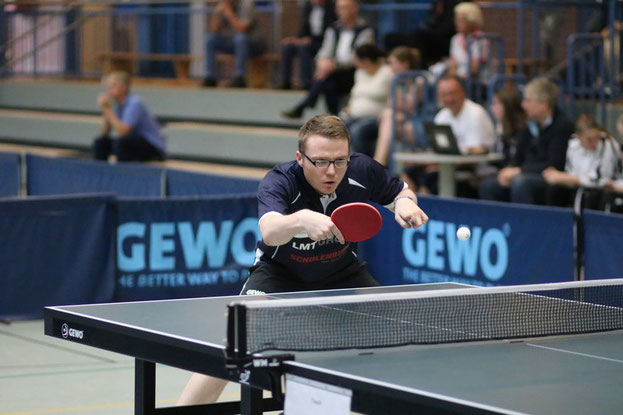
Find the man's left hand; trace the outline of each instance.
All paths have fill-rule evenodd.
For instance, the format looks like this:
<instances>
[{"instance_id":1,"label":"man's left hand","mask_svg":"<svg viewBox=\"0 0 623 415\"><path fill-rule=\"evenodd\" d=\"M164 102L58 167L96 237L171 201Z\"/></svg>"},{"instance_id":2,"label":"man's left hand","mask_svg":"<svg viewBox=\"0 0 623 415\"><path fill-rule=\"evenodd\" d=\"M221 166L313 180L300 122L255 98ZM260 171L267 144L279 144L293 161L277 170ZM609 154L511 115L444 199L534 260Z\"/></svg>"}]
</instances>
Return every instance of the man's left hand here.
<instances>
[{"instance_id":1,"label":"man's left hand","mask_svg":"<svg viewBox=\"0 0 623 415\"><path fill-rule=\"evenodd\" d=\"M395 201L395 219L401 227L407 229L411 228L416 229L428 222L428 217L420 207L410 198L401 198Z\"/></svg>"},{"instance_id":2,"label":"man's left hand","mask_svg":"<svg viewBox=\"0 0 623 415\"><path fill-rule=\"evenodd\" d=\"M111 104L109 95L105 93L100 93L102 94L99 94L97 99L98 105L102 108L109 107L113 106Z\"/></svg>"}]
</instances>

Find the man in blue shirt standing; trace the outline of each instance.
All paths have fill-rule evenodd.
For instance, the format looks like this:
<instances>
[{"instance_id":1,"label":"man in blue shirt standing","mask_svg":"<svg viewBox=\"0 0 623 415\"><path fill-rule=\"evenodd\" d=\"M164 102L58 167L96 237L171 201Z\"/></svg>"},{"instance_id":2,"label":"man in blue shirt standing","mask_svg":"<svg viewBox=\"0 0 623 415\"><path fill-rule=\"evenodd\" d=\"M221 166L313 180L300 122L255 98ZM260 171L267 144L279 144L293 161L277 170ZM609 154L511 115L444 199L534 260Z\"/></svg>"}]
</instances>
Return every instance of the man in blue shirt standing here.
<instances>
[{"instance_id":1,"label":"man in blue shirt standing","mask_svg":"<svg viewBox=\"0 0 623 415\"><path fill-rule=\"evenodd\" d=\"M126 72L118 71L109 74L106 78L107 91L99 95L97 100L102 112L103 120L101 134L94 142L93 146L94 158L98 160L107 160L109 155L116 155L118 161L140 161L161 160L165 158L164 138L157 122L147 110L140 97L129 94L130 84L130 76ZM111 133L114 129L119 138L112 138ZM116 106L113 110L113 101Z\"/></svg>"},{"instance_id":2,"label":"man in blue shirt standing","mask_svg":"<svg viewBox=\"0 0 623 415\"><path fill-rule=\"evenodd\" d=\"M299 142L295 160L274 167L261 182L258 189L258 204L259 226L262 238L258 243L256 261L242 290L244 295L311 290L365 287L379 285L356 255L356 244L345 241L343 235L331 220L330 215L337 208L347 203L374 201L393 211L398 224L404 228L417 228L428 222L428 216L418 207L416 195L401 181L393 177L382 165L365 155L356 153L350 154L350 142L347 128L337 115L317 115L308 120L299 133ZM177 404L186 405L215 402L227 381L199 374L193 374Z\"/></svg>"}]
</instances>

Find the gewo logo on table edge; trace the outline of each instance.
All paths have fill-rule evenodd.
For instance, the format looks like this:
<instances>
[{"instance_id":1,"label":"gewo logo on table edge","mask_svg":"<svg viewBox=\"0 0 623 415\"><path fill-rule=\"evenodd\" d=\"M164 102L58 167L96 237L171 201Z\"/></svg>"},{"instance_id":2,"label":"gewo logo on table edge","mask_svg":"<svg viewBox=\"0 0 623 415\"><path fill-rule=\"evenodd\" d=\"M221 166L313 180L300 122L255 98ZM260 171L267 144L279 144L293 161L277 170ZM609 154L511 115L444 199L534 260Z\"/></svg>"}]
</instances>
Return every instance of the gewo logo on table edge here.
<instances>
[{"instance_id":1,"label":"gewo logo on table edge","mask_svg":"<svg viewBox=\"0 0 623 415\"><path fill-rule=\"evenodd\" d=\"M84 338L84 332L85 331L72 328L66 323L61 324L61 335L64 339L68 339L69 337L81 340Z\"/></svg>"}]
</instances>

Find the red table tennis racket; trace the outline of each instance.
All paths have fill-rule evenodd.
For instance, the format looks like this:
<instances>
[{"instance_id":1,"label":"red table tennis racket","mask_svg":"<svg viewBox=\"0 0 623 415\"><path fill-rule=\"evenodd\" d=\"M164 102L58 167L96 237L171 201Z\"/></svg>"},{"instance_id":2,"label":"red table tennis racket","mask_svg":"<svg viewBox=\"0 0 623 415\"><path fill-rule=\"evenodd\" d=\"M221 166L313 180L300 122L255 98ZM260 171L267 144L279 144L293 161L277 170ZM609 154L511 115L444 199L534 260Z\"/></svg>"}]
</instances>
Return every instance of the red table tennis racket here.
<instances>
[{"instance_id":1,"label":"red table tennis racket","mask_svg":"<svg viewBox=\"0 0 623 415\"><path fill-rule=\"evenodd\" d=\"M331 215L331 219L343 235L346 241L353 242L359 242L371 238L378 233L382 225L382 217L376 208L369 204L365 203L356 202L343 205L334 210Z\"/></svg>"}]
</instances>

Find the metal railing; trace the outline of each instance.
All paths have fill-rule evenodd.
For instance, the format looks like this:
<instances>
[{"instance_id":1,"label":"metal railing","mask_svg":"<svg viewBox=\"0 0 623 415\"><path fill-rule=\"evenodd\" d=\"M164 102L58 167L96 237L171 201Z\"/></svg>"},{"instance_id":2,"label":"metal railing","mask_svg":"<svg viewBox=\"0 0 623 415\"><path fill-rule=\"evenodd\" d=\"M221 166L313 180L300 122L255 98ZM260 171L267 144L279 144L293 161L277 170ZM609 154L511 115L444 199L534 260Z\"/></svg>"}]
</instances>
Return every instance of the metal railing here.
<instances>
[{"instance_id":1,"label":"metal railing","mask_svg":"<svg viewBox=\"0 0 623 415\"><path fill-rule=\"evenodd\" d=\"M487 98L482 96L482 92L486 93L486 85L482 80L483 78L487 79L496 74L501 76L505 71L505 50L504 41L500 35L491 33L481 33L467 36L466 42L467 48L467 61L468 67L465 85L468 96L475 101L481 101ZM478 73L472 73L471 63L473 58L473 45L480 45L480 63Z\"/></svg>"},{"instance_id":2,"label":"metal railing","mask_svg":"<svg viewBox=\"0 0 623 415\"><path fill-rule=\"evenodd\" d=\"M118 0L80 0L68 7L65 1L35 1L21 0L19 4L32 4L33 8L25 10L8 10L9 0L0 9L0 76L14 74L96 77L102 75L103 63L96 58L101 51L123 51L181 53L202 57L204 53L205 22L212 9L197 1L159 0L126 2ZM517 10L517 71L530 70L524 63L524 30L531 30L533 63L538 57L538 15L547 8L575 7L579 10L588 10L598 7L606 7L609 32L604 38L603 52L609 87L605 92L606 99L621 95L621 30L616 24L623 11L623 0L518 0L506 2L479 1L479 5L484 9ZM410 3L361 4L362 13L376 29L379 36L386 30L407 31L430 9L430 2L422 1ZM282 23L282 0L267 0L257 6L269 45L268 52L278 53ZM498 66L493 72L500 74L506 50L502 37L495 34L487 34L492 50L488 65ZM160 32L170 26L180 28L171 32L173 38L186 30L185 38L179 39L176 45L154 43ZM556 69L570 71L570 77L580 76L575 68L569 68L569 56L546 75L560 75L552 73ZM203 76L204 64L200 58L193 62L191 73L196 77ZM139 65L140 74L149 76L155 65ZM532 14L532 25L523 19L529 10ZM183 20L183 24L170 23L176 19ZM564 86L567 90L570 86L568 78ZM37 10L36 5L46 6ZM173 70L167 69L172 76Z\"/></svg>"},{"instance_id":3,"label":"metal railing","mask_svg":"<svg viewBox=\"0 0 623 415\"><path fill-rule=\"evenodd\" d=\"M422 150L427 148L426 136L423 130L423 123L432 120L437 109L437 103L434 85L432 81L433 77L428 71L410 71L396 74L392 80L391 93L392 128L388 162L388 171L394 171L393 157L391 156L396 151L407 149L412 150ZM408 138L405 131L409 131L413 136Z\"/></svg>"},{"instance_id":4,"label":"metal railing","mask_svg":"<svg viewBox=\"0 0 623 415\"><path fill-rule=\"evenodd\" d=\"M574 34L567 39L567 55L566 82L564 90L567 102L568 115L574 118L581 113L598 113L595 114L602 124L606 124L606 103L607 97L612 97L616 89L614 82L614 74L607 73L606 68L607 64L604 53L604 38L598 34Z\"/></svg>"}]
</instances>

